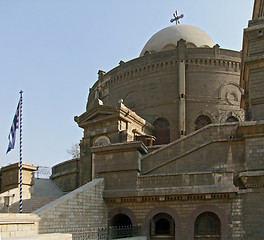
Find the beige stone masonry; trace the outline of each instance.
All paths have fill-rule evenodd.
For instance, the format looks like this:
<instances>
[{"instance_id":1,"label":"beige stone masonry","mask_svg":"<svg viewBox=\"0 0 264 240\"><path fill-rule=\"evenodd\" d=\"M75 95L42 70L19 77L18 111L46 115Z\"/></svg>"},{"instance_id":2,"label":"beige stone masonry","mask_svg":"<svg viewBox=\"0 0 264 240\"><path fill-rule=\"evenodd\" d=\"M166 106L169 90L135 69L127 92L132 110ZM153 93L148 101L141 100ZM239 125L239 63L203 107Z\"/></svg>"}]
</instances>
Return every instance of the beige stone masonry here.
<instances>
[{"instance_id":1,"label":"beige stone masonry","mask_svg":"<svg viewBox=\"0 0 264 240\"><path fill-rule=\"evenodd\" d=\"M8 239L12 238L25 236L36 235L38 232L39 220L41 219L35 214L18 214L2 213L4 214L0 214L0 234L2 239Z\"/></svg>"},{"instance_id":2,"label":"beige stone masonry","mask_svg":"<svg viewBox=\"0 0 264 240\"><path fill-rule=\"evenodd\" d=\"M42 234L29 236L23 237L17 237L5 238L0 239L2 240L72 240L72 236L71 234L67 234L56 233L52 234Z\"/></svg>"},{"instance_id":3,"label":"beige stone masonry","mask_svg":"<svg viewBox=\"0 0 264 240\"><path fill-rule=\"evenodd\" d=\"M41 218L39 226L39 233L55 233L59 232L64 233L70 233L81 228L86 228L87 230L91 228L106 227L107 225L107 212L103 197L104 183L103 179L96 179L69 193L49 204L35 211L35 212Z\"/></svg>"}]
</instances>

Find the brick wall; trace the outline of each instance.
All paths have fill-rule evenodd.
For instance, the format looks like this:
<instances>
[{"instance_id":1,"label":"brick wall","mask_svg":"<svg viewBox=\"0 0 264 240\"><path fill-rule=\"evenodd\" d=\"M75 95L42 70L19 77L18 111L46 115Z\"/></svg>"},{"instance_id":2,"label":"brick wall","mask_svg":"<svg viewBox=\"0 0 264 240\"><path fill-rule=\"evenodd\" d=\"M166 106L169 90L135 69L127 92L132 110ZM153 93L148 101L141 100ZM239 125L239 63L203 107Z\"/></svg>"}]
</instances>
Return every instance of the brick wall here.
<instances>
[{"instance_id":1,"label":"brick wall","mask_svg":"<svg viewBox=\"0 0 264 240\"><path fill-rule=\"evenodd\" d=\"M103 199L103 195L104 183L103 179L98 179L86 184L72 192L43 207L35 212L41 219L39 223L39 232L42 233L67 232L72 232L70 230L87 227L92 228L103 227L107 226L107 213L106 206Z\"/></svg>"}]
</instances>

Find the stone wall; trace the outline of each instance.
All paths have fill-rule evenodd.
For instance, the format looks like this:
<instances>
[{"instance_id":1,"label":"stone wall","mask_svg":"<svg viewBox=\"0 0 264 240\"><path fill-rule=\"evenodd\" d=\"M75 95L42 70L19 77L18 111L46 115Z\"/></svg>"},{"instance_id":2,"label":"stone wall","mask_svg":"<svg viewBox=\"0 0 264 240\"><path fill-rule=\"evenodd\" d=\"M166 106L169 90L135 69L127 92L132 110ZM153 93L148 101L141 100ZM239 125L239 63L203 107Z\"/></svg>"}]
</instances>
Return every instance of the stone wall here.
<instances>
[{"instance_id":1,"label":"stone wall","mask_svg":"<svg viewBox=\"0 0 264 240\"><path fill-rule=\"evenodd\" d=\"M157 214L161 212L170 214L174 218L175 224L175 239L194 239L193 235L194 223L197 216L203 212L208 211L214 212L220 218L222 239L226 240L231 239L236 240L240 240L243 233L242 228L242 210L240 204L238 195L234 196L222 194L219 198L211 199L206 199L201 197L197 197L189 200L187 198L175 200L171 200L157 197L151 197L147 198L143 201L139 201L130 199L122 199L118 201L109 200L107 204L109 208L109 212L114 216L114 212L128 215L134 225L140 224L143 228L143 235L148 235L151 219ZM109 216L109 221L111 221L111 216Z\"/></svg>"},{"instance_id":2,"label":"stone wall","mask_svg":"<svg viewBox=\"0 0 264 240\"><path fill-rule=\"evenodd\" d=\"M263 111L264 103L263 101L264 89L263 79L264 69L262 68L258 69L252 69L250 72L249 91L250 91L249 95L251 99L252 109L251 107L252 115L252 119L255 120L260 120L264 119L264 115ZM261 49L262 50L261 54L263 55L263 47L260 48L257 44L257 46L255 46L258 50ZM257 42L262 46L263 46L264 42L264 41L263 37L261 42ZM256 43L253 44L256 45Z\"/></svg>"},{"instance_id":3,"label":"stone wall","mask_svg":"<svg viewBox=\"0 0 264 240\"><path fill-rule=\"evenodd\" d=\"M19 187L19 163L15 163L1 168L1 192L5 192ZM31 192L31 188L34 183L34 173L37 169L37 167L30 164L24 163L22 165L22 172L23 176L22 183L24 188L25 186L25 192L30 198Z\"/></svg>"},{"instance_id":4,"label":"stone wall","mask_svg":"<svg viewBox=\"0 0 264 240\"><path fill-rule=\"evenodd\" d=\"M0 214L0 239L5 239L19 237L25 236L36 235L38 232L39 221L39 217L35 214L11 214L3 213L5 214Z\"/></svg>"},{"instance_id":5,"label":"stone wall","mask_svg":"<svg viewBox=\"0 0 264 240\"><path fill-rule=\"evenodd\" d=\"M155 169L163 163L163 165L178 159L179 158L183 158L185 154L190 154L204 147L209 144L219 141L230 139L230 136L234 135L237 124L228 124L224 127L218 124L216 125L209 125L204 128L186 136L169 144L164 147L157 150L143 157L141 162L142 166L142 174L147 174L151 172L156 173ZM177 172L183 171L184 173L188 169L189 172L191 165L186 166L183 162L181 169L177 168ZM200 156L196 156L190 159L202 159L202 153Z\"/></svg>"},{"instance_id":6,"label":"stone wall","mask_svg":"<svg viewBox=\"0 0 264 240\"><path fill-rule=\"evenodd\" d=\"M147 151L146 147L140 142L132 142L128 143L118 144L113 144L106 146L99 147L95 147L91 148L93 155L93 159L94 177L100 177L105 179L105 189L124 189L131 188L136 189L137 185L138 172L140 171L140 161L141 155Z\"/></svg>"},{"instance_id":7,"label":"stone wall","mask_svg":"<svg viewBox=\"0 0 264 240\"><path fill-rule=\"evenodd\" d=\"M244 240L259 239L263 239L264 234L263 221L264 211L263 207L259 206L263 204L264 192L263 188L258 188L260 189L256 189L247 191L247 194L244 194L243 199L244 204L243 213L244 226L245 236Z\"/></svg>"},{"instance_id":8,"label":"stone wall","mask_svg":"<svg viewBox=\"0 0 264 240\"><path fill-rule=\"evenodd\" d=\"M79 183L79 176L80 166L79 168L80 160L78 159L71 159L73 160L66 161L56 165L52 168L52 174L51 178L63 192L68 192L72 191L80 186Z\"/></svg>"},{"instance_id":9,"label":"stone wall","mask_svg":"<svg viewBox=\"0 0 264 240\"><path fill-rule=\"evenodd\" d=\"M245 89L245 93L242 99L242 107L246 109L247 120L260 120L264 119L264 100L263 96L264 92L263 76L264 50L263 45L264 41L263 26L263 17L259 17L254 11L255 18L249 22L248 28L244 29L242 60L241 83L240 85ZM254 5L254 10L256 7L260 10L259 5L263 10L263 2L259 1L256 1L257 4Z\"/></svg>"},{"instance_id":10,"label":"stone wall","mask_svg":"<svg viewBox=\"0 0 264 240\"><path fill-rule=\"evenodd\" d=\"M104 183L103 179L97 179L87 184L86 184L72 192L41 208L34 212L41 218L39 225L39 232L41 233L70 232L75 229L82 228L90 228L107 227L107 213L106 206L103 199L103 195Z\"/></svg>"},{"instance_id":11,"label":"stone wall","mask_svg":"<svg viewBox=\"0 0 264 240\"><path fill-rule=\"evenodd\" d=\"M6 213L2 213L4 214L0 214L0 239L3 240L31 240L29 239L36 240L71 240L73 235L69 234L63 234L59 233L49 234L38 234L39 230L39 224L40 218L35 214L22 214Z\"/></svg>"},{"instance_id":12,"label":"stone wall","mask_svg":"<svg viewBox=\"0 0 264 240\"><path fill-rule=\"evenodd\" d=\"M6 206L4 206L5 197L9 197L12 204L18 201L19 201L20 197L19 178L19 163L15 163L1 168L1 183L0 204L0 212L5 212L7 211ZM23 162L22 169L22 173L23 177L22 184L23 199L29 199L32 197L33 191L34 177L34 173L38 168L30 164L24 163Z\"/></svg>"},{"instance_id":13,"label":"stone wall","mask_svg":"<svg viewBox=\"0 0 264 240\"><path fill-rule=\"evenodd\" d=\"M253 137L252 135L252 137L247 139L246 142L246 161L247 169L250 170L254 170L263 169L264 161L264 136L258 136Z\"/></svg>"}]
</instances>

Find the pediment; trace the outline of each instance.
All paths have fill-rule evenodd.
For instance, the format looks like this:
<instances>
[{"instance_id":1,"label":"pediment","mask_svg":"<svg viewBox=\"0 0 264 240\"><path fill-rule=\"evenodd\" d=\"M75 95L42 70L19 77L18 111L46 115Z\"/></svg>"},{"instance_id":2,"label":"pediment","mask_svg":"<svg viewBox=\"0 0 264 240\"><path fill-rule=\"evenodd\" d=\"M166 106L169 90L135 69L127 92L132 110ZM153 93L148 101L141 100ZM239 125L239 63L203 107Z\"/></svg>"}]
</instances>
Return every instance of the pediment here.
<instances>
[{"instance_id":1,"label":"pediment","mask_svg":"<svg viewBox=\"0 0 264 240\"><path fill-rule=\"evenodd\" d=\"M99 104L91 109L89 109L79 117L76 116L74 119L80 127L84 128L85 127L90 124L93 124L105 121L108 121L112 119L117 119L115 120L121 119L125 122L129 122L133 124L139 128L140 128L144 127L145 131L147 129L152 129L149 131L152 131L154 127L144 119L142 118L130 109L126 107L123 103L121 103L117 106L107 105L99 105Z\"/></svg>"},{"instance_id":2,"label":"pediment","mask_svg":"<svg viewBox=\"0 0 264 240\"><path fill-rule=\"evenodd\" d=\"M102 105L104 106L99 106L91 110L86 111L85 113L78 117L75 117L74 119L78 124L81 127L83 127L90 124L94 124L94 123L118 117L119 111L120 110L116 107L112 106L108 106Z\"/></svg>"},{"instance_id":3,"label":"pediment","mask_svg":"<svg viewBox=\"0 0 264 240\"><path fill-rule=\"evenodd\" d=\"M87 117L86 121L94 121L101 120L105 118L111 117L112 116L116 116L116 111L115 113L111 112L96 112L96 113L91 115Z\"/></svg>"}]
</instances>

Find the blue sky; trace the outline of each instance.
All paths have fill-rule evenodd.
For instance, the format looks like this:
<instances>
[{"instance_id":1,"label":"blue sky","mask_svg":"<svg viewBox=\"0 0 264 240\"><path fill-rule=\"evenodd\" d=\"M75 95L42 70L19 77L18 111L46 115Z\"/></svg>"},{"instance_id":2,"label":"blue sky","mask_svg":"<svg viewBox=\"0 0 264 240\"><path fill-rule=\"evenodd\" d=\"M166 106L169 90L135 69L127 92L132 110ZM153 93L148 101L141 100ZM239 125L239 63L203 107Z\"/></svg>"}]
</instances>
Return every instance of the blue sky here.
<instances>
[{"instance_id":1,"label":"blue sky","mask_svg":"<svg viewBox=\"0 0 264 240\"><path fill-rule=\"evenodd\" d=\"M252 16L253 0L165 0L161 1L155 0L102 0L98 1L86 0L0 0L0 107L1 111L0 126L0 167L19 161L19 140L17 135L16 148L5 155L8 143L7 139L19 96L19 91L23 89L23 161L38 166L52 166L66 160L71 159L66 150L82 138L82 131L73 120L74 116L82 114L85 110L89 89L97 79L97 73L99 69L108 71L119 64L120 60L127 61L138 57L144 45L152 35L163 28L172 25L169 21L176 9L185 16L181 23L197 26L207 32L220 47L240 51L242 47L242 38L243 32Z\"/></svg>"}]
</instances>

